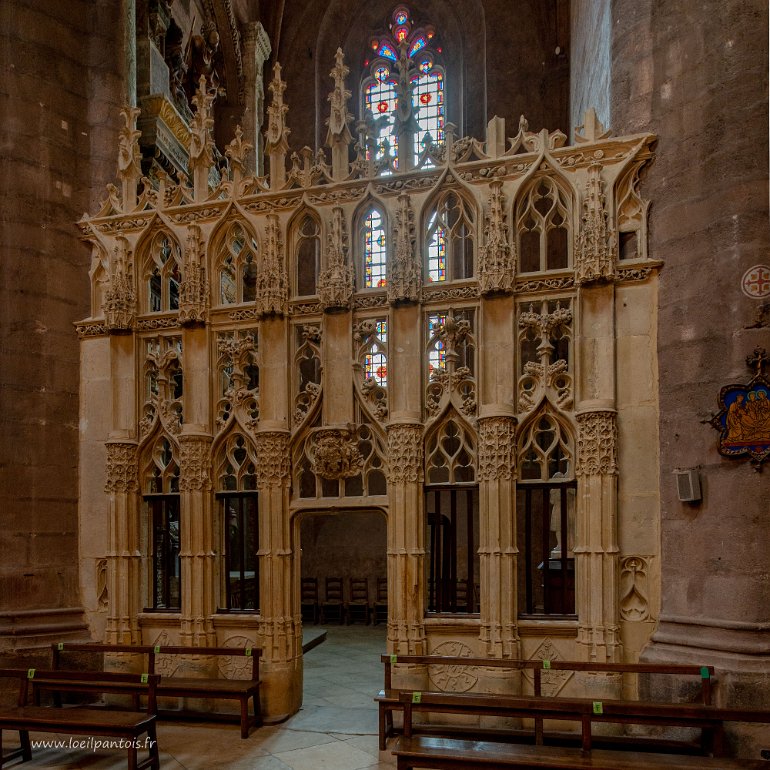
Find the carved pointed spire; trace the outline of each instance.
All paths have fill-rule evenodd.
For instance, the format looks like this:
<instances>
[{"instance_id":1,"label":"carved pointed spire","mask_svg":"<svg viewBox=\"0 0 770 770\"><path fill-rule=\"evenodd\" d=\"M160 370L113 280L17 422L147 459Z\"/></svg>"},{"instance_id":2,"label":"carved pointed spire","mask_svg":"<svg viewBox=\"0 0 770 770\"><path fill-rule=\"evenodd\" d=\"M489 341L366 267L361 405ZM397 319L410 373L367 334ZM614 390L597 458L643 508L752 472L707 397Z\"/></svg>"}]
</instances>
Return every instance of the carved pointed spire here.
<instances>
[{"instance_id":1,"label":"carved pointed spire","mask_svg":"<svg viewBox=\"0 0 770 770\"><path fill-rule=\"evenodd\" d=\"M271 189L278 189L284 185L286 178L285 160L288 149L288 136L290 132L285 122L285 116L289 109L283 100L286 84L281 78L281 66L277 61L274 66L273 79L268 88L272 95L272 99L268 109L268 124L266 132L266 151L270 158L270 183Z\"/></svg>"},{"instance_id":2,"label":"carved pointed spire","mask_svg":"<svg viewBox=\"0 0 770 770\"><path fill-rule=\"evenodd\" d=\"M236 197L241 194L241 182L244 176L245 170L246 158L249 152L253 149L253 145L243 141L243 133L240 124L236 126L235 137L227 146L225 150L225 155L230 160L231 178L231 183L230 192L232 197Z\"/></svg>"},{"instance_id":3,"label":"carved pointed spire","mask_svg":"<svg viewBox=\"0 0 770 770\"><path fill-rule=\"evenodd\" d=\"M213 162L213 150L214 144L211 133L214 126L214 120L211 112L211 108L215 97L207 91L206 78L202 75L199 81L199 89L191 100L196 109L191 122L189 152L190 162L190 168L192 172L195 201L203 201L207 197L209 172Z\"/></svg>"},{"instance_id":4,"label":"carved pointed spire","mask_svg":"<svg viewBox=\"0 0 770 770\"><path fill-rule=\"evenodd\" d=\"M110 332L118 332L131 330L135 318L136 308L131 269L131 255L127 238L118 235L113 253L109 285L103 305L106 325Z\"/></svg>"},{"instance_id":5,"label":"carved pointed spire","mask_svg":"<svg viewBox=\"0 0 770 770\"><path fill-rule=\"evenodd\" d=\"M576 126L574 133L575 143L577 144L595 142L608 138L612 134L611 130L605 128L599 120L593 107L589 107L585 114L584 120L582 125Z\"/></svg>"},{"instance_id":6,"label":"carved pointed spire","mask_svg":"<svg viewBox=\"0 0 770 770\"><path fill-rule=\"evenodd\" d=\"M191 224L188 229L188 234L184 256L183 279L180 288L179 319L181 325L193 325L205 323L208 294L208 286L206 274L204 244L199 225Z\"/></svg>"},{"instance_id":7,"label":"carved pointed spire","mask_svg":"<svg viewBox=\"0 0 770 770\"><path fill-rule=\"evenodd\" d=\"M345 79L350 70L344 63L344 55L342 49L338 47L335 57L335 65L330 74L334 82L334 88L327 98L330 103L330 116L327 122L328 129L326 143L332 149L332 175L335 180L342 180L348 176L348 162L349 146L353 139L349 126L354 117L348 110L348 101L351 96L351 92L345 88Z\"/></svg>"},{"instance_id":8,"label":"carved pointed spire","mask_svg":"<svg viewBox=\"0 0 770 770\"><path fill-rule=\"evenodd\" d=\"M138 141L142 131L137 130L136 122L141 110L135 107L125 107L120 112L124 123L119 132L118 176L122 184L122 209L125 213L135 210L137 202L137 186L141 176L141 154Z\"/></svg>"},{"instance_id":9,"label":"carved pointed spire","mask_svg":"<svg viewBox=\"0 0 770 770\"><path fill-rule=\"evenodd\" d=\"M614 274L613 244L611 235L608 230L602 179L600 174L601 168L600 163L592 163L589 168L585 191L584 208L580 230L576 246L576 281L581 284L598 281L611 280Z\"/></svg>"},{"instance_id":10,"label":"carved pointed spire","mask_svg":"<svg viewBox=\"0 0 770 770\"><path fill-rule=\"evenodd\" d=\"M388 302L392 304L418 302L422 283L422 273L415 256L415 236L414 215L410 202L410 197L408 193L401 193L398 198L399 202L394 230L394 253L387 285Z\"/></svg>"},{"instance_id":11,"label":"carved pointed spire","mask_svg":"<svg viewBox=\"0 0 770 770\"><path fill-rule=\"evenodd\" d=\"M340 207L335 207L332 212L332 221L327 243L326 258L326 268L319 277L318 286L318 293L321 304L326 312L349 309L354 287L353 282L354 276L353 269L348 260L348 242L343 211Z\"/></svg>"},{"instance_id":12,"label":"carved pointed spire","mask_svg":"<svg viewBox=\"0 0 770 770\"><path fill-rule=\"evenodd\" d=\"M398 76L395 85L397 104L395 115L394 129L398 142L399 170L408 171L414 167L414 144L413 137L419 130L413 103L413 86L412 82L417 66L415 62L408 54L408 43L405 37L399 44L399 57L396 66Z\"/></svg>"},{"instance_id":13,"label":"carved pointed spire","mask_svg":"<svg viewBox=\"0 0 770 770\"><path fill-rule=\"evenodd\" d=\"M505 210L505 202L501 181L493 181L490 186L489 212L485 220L484 243L480 251L480 260L479 277L480 287L482 295L507 294L513 290L515 277L515 262L509 241Z\"/></svg>"},{"instance_id":14,"label":"carved pointed spire","mask_svg":"<svg viewBox=\"0 0 770 770\"><path fill-rule=\"evenodd\" d=\"M280 226L277 215L269 214L267 217L265 257L257 276L256 297L256 305L257 313L261 316L284 315L287 308L288 293Z\"/></svg>"}]
</instances>

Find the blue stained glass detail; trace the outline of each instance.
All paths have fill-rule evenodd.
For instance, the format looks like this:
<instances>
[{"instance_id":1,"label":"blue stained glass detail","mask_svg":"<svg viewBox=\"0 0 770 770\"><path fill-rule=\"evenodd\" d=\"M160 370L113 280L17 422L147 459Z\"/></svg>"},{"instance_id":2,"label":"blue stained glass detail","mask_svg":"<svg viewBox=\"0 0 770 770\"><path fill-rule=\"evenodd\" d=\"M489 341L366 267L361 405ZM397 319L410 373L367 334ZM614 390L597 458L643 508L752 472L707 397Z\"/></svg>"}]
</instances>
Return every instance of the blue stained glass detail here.
<instances>
[{"instance_id":1,"label":"blue stained glass detail","mask_svg":"<svg viewBox=\"0 0 770 770\"><path fill-rule=\"evenodd\" d=\"M446 369L446 349L444 344L440 339L435 338L429 348L428 353L428 377L430 378L435 370ZM434 338L446 321L446 313L439 313L428 316L428 335L429 339Z\"/></svg>"},{"instance_id":2,"label":"blue stained glass detail","mask_svg":"<svg viewBox=\"0 0 770 770\"><path fill-rule=\"evenodd\" d=\"M397 61L397 56L394 50L391 46L386 43L382 43L377 51L378 55L392 60Z\"/></svg>"},{"instance_id":3,"label":"blue stained glass detail","mask_svg":"<svg viewBox=\"0 0 770 770\"><path fill-rule=\"evenodd\" d=\"M423 48L427 45L427 41L425 37L421 35L414 40L409 50L409 58L413 57Z\"/></svg>"},{"instance_id":4,"label":"blue stained glass detail","mask_svg":"<svg viewBox=\"0 0 770 770\"><path fill-rule=\"evenodd\" d=\"M364 288L380 288L386 286L386 239L381 213L373 208L364 219Z\"/></svg>"}]
</instances>

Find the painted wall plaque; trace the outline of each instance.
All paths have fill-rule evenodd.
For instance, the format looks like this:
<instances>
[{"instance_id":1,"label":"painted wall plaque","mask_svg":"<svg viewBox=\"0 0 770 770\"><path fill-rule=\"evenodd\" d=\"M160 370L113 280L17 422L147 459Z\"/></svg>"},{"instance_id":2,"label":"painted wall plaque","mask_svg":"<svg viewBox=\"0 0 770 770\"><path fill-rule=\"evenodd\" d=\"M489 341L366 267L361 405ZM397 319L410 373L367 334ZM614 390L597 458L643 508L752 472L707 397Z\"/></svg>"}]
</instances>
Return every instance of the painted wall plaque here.
<instances>
[{"instance_id":1,"label":"painted wall plaque","mask_svg":"<svg viewBox=\"0 0 770 770\"><path fill-rule=\"evenodd\" d=\"M720 411L712 418L711 423L720 433L717 450L725 457L738 458L749 457L758 468L770 455L770 381L764 374L764 368L768 362L768 356L764 349L757 348L746 360L748 366L755 370L755 374L747 384L731 384L720 389L719 400Z\"/></svg>"}]
</instances>

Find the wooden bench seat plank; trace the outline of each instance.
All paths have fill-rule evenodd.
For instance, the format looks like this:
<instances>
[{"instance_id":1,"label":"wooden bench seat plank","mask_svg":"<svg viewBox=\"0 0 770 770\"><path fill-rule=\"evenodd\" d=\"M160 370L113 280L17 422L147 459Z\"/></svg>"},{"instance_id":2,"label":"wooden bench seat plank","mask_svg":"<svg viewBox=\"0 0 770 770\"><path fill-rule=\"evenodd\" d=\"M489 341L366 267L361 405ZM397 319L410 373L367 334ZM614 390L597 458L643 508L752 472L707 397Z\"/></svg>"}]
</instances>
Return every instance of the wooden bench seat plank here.
<instances>
[{"instance_id":1,"label":"wooden bench seat plank","mask_svg":"<svg viewBox=\"0 0 770 770\"><path fill-rule=\"evenodd\" d=\"M169 678L161 678L157 690L158 694L170 695L171 693L184 695L201 693L210 697L222 694L222 696L248 694L258 692L260 683L249 680L216 680L192 679L171 677Z\"/></svg>"},{"instance_id":2,"label":"wooden bench seat plank","mask_svg":"<svg viewBox=\"0 0 770 770\"><path fill-rule=\"evenodd\" d=\"M57 726L87 730L105 729L110 730L123 730L129 733L146 731L147 727L155 721L155 716L140 712L114 711L103 709L41 707L35 706L26 706L18 708L0 711L0 724L6 729L21 729L10 725L24 723L31 729L44 729L54 731Z\"/></svg>"},{"instance_id":3,"label":"wooden bench seat plank","mask_svg":"<svg viewBox=\"0 0 770 770\"><path fill-rule=\"evenodd\" d=\"M570 747L537 746L522 744L500 744L483 741L464 740L430 736L415 736L408 738L401 736L392 752L397 756L398 770L421 768L428 770L469 770L479 768L486 770L502 770L513 767L528 768L548 768L554 770L581 769L600 770L650 770L655 767L664 770L761 770L768 765L759 761L702 757L596 749L588 753Z\"/></svg>"}]
</instances>

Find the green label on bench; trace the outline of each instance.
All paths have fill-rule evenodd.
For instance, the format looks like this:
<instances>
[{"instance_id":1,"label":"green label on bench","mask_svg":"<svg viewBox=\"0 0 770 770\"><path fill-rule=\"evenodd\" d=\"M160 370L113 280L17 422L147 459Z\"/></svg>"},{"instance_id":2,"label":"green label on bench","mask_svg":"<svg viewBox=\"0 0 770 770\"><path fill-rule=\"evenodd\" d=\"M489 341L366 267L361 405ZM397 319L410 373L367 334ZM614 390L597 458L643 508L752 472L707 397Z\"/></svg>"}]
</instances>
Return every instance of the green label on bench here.
<instances>
[{"instance_id":1,"label":"green label on bench","mask_svg":"<svg viewBox=\"0 0 770 770\"><path fill-rule=\"evenodd\" d=\"M245 654L247 657L252 655L252 648L250 647L246 647L245 650Z\"/></svg>"},{"instance_id":2,"label":"green label on bench","mask_svg":"<svg viewBox=\"0 0 770 770\"><path fill-rule=\"evenodd\" d=\"M160 645L156 645L155 647L154 645L154 650L153 650L155 654L159 654L161 650L161 649Z\"/></svg>"},{"instance_id":3,"label":"green label on bench","mask_svg":"<svg viewBox=\"0 0 770 770\"><path fill-rule=\"evenodd\" d=\"M710 679L710 673L708 667L704 666L700 668L700 674L702 679Z\"/></svg>"},{"instance_id":4,"label":"green label on bench","mask_svg":"<svg viewBox=\"0 0 770 770\"><path fill-rule=\"evenodd\" d=\"M602 714L603 712L603 705L601 701L594 701L592 705L593 705L593 713L596 714Z\"/></svg>"},{"instance_id":5,"label":"green label on bench","mask_svg":"<svg viewBox=\"0 0 770 770\"><path fill-rule=\"evenodd\" d=\"M145 673L141 674L140 680L142 684L147 684L148 682L149 677L148 673Z\"/></svg>"},{"instance_id":6,"label":"green label on bench","mask_svg":"<svg viewBox=\"0 0 770 770\"><path fill-rule=\"evenodd\" d=\"M63 651L64 647L64 643L63 642L59 642L57 645L57 649L60 651Z\"/></svg>"},{"instance_id":7,"label":"green label on bench","mask_svg":"<svg viewBox=\"0 0 770 770\"><path fill-rule=\"evenodd\" d=\"M391 654L390 657L390 663L393 664L397 663L397 654Z\"/></svg>"},{"instance_id":8,"label":"green label on bench","mask_svg":"<svg viewBox=\"0 0 770 770\"><path fill-rule=\"evenodd\" d=\"M544 660L542 661L543 667L543 669L548 670L551 668L551 664L550 660Z\"/></svg>"},{"instance_id":9,"label":"green label on bench","mask_svg":"<svg viewBox=\"0 0 770 770\"><path fill-rule=\"evenodd\" d=\"M27 672L27 677L28 679L32 679L34 678L36 669L34 668L29 668Z\"/></svg>"},{"instance_id":10,"label":"green label on bench","mask_svg":"<svg viewBox=\"0 0 770 770\"><path fill-rule=\"evenodd\" d=\"M421 692L413 692L412 697L412 703L417 703L417 704L421 703Z\"/></svg>"}]
</instances>

